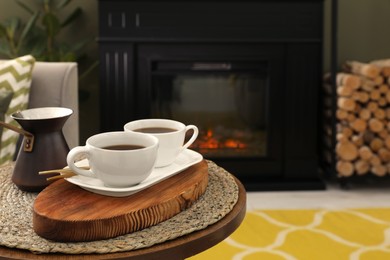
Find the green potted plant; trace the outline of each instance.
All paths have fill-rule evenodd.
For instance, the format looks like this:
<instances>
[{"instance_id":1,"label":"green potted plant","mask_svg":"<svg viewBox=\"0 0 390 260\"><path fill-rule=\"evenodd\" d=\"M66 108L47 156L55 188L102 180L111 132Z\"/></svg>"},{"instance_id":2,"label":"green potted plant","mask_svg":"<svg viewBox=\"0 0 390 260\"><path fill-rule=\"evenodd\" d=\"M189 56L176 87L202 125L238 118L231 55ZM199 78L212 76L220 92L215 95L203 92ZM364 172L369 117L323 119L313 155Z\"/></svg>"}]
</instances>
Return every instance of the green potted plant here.
<instances>
[{"instance_id":1,"label":"green potted plant","mask_svg":"<svg viewBox=\"0 0 390 260\"><path fill-rule=\"evenodd\" d=\"M30 16L25 22L19 17L12 17L0 23L0 56L7 58L13 58L28 54L32 55L39 61L65 61L82 63L86 57L85 48L93 39L83 39L76 42L68 42L61 38L60 36L63 29L73 24L82 14L82 9L78 7L73 8L65 17L61 19L65 10L66 12L70 7L71 0L35 0L35 2L29 1L16 0L15 2ZM97 67L99 61L95 61L87 66L83 66L84 70L79 72L79 80L82 81L88 73ZM87 93L81 91L80 94L81 99L86 98Z\"/></svg>"}]
</instances>

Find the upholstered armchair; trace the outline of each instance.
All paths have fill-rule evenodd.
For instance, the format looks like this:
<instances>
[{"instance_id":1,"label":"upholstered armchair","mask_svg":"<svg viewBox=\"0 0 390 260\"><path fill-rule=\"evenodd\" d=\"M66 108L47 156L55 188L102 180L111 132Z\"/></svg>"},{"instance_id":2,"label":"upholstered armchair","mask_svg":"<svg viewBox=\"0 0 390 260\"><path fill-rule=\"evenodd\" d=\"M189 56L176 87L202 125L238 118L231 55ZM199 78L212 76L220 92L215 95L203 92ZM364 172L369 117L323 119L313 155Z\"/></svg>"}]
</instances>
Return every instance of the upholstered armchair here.
<instances>
[{"instance_id":1,"label":"upholstered armchair","mask_svg":"<svg viewBox=\"0 0 390 260\"><path fill-rule=\"evenodd\" d=\"M78 99L78 80L77 63L71 62L36 62L33 70L31 87L29 99L29 108L44 107L66 107L72 109L73 113L64 126L63 131L66 140L70 148L72 148L79 145L79 122Z\"/></svg>"}]
</instances>

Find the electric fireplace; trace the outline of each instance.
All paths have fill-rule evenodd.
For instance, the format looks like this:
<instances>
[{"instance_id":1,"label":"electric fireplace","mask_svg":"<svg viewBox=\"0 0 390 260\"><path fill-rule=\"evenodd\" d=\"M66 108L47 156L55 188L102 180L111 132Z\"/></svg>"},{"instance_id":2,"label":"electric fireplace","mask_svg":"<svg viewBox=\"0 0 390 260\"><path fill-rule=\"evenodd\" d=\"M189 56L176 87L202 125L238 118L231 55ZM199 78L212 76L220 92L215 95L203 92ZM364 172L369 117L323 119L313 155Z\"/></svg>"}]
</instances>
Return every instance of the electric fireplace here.
<instances>
[{"instance_id":1,"label":"electric fireplace","mask_svg":"<svg viewBox=\"0 0 390 260\"><path fill-rule=\"evenodd\" d=\"M206 157L266 157L267 139L266 133L267 129L266 118L268 83L267 62L225 61L208 61L156 62L152 68L151 75L151 97L150 116L160 118L172 118L180 121L197 125L200 130L200 135L191 148L198 151Z\"/></svg>"},{"instance_id":2,"label":"electric fireplace","mask_svg":"<svg viewBox=\"0 0 390 260\"><path fill-rule=\"evenodd\" d=\"M100 20L99 40L101 67L101 116L102 131L121 130L127 121L144 118L168 118L199 126L200 134L191 148L233 173L249 190L290 189L313 189L324 188L318 180L317 150L317 93L321 83L322 23L322 1L144 1L118 1L99 0Z\"/></svg>"},{"instance_id":3,"label":"electric fireplace","mask_svg":"<svg viewBox=\"0 0 390 260\"><path fill-rule=\"evenodd\" d=\"M160 118L172 118L180 121L197 125L200 130L199 138L195 142L191 148L198 151L206 157L262 157L266 156L267 141L266 116L268 83L265 64L245 64L225 62L194 62L187 67L185 63L177 64L179 67L166 68L162 67L152 73L151 104L150 116Z\"/></svg>"}]
</instances>

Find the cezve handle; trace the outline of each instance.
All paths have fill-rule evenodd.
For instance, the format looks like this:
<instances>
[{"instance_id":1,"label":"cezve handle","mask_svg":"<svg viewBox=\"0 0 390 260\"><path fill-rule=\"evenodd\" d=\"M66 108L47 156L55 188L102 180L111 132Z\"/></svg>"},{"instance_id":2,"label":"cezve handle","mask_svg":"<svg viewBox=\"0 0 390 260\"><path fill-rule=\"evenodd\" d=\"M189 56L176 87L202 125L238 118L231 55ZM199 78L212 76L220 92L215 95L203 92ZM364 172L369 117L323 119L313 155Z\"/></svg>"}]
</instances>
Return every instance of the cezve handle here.
<instances>
[{"instance_id":1,"label":"cezve handle","mask_svg":"<svg viewBox=\"0 0 390 260\"><path fill-rule=\"evenodd\" d=\"M23 135L24 137L24 141L23 148L25 152L32 152L33 148L34 140L34 135L31 133L20 128L14 126L10 124L0 121L0 125L16 132Z\"/></svg>"}]
</instances>

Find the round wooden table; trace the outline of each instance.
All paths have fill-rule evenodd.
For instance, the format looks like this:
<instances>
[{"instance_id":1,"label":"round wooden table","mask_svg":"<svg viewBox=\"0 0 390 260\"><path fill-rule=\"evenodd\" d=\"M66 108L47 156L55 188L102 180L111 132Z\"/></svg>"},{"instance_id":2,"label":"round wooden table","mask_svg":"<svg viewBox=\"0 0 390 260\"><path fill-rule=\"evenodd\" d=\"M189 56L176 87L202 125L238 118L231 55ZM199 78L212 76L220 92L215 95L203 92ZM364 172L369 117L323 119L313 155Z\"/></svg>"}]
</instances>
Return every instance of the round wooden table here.
<instances>
[{"instance_id":1,"label":"round wooden table","mask_svg":"<svg viewBox=\"0 0 390 260\"><path fill-rule=\"evenodd\" d=\"M170 241L164 242L151 247L126 252L105 254L79 254L75 255L67 254L49 254L45 253L41 254L34 254L29 251L4 247L0 245L0 259L76 259L80 260L87 259L120 259L143 260L155 260L168 259L172 260L179 259L184 259L199 253L217 244L223 240L236 230L243 220L246 212L246 191L242 184L236 178L235 180L239 188L239 194L238 201L230 212L223 218L214 224L209 226L205 229L197 231Z\"/></svg>"}]
</instances>

